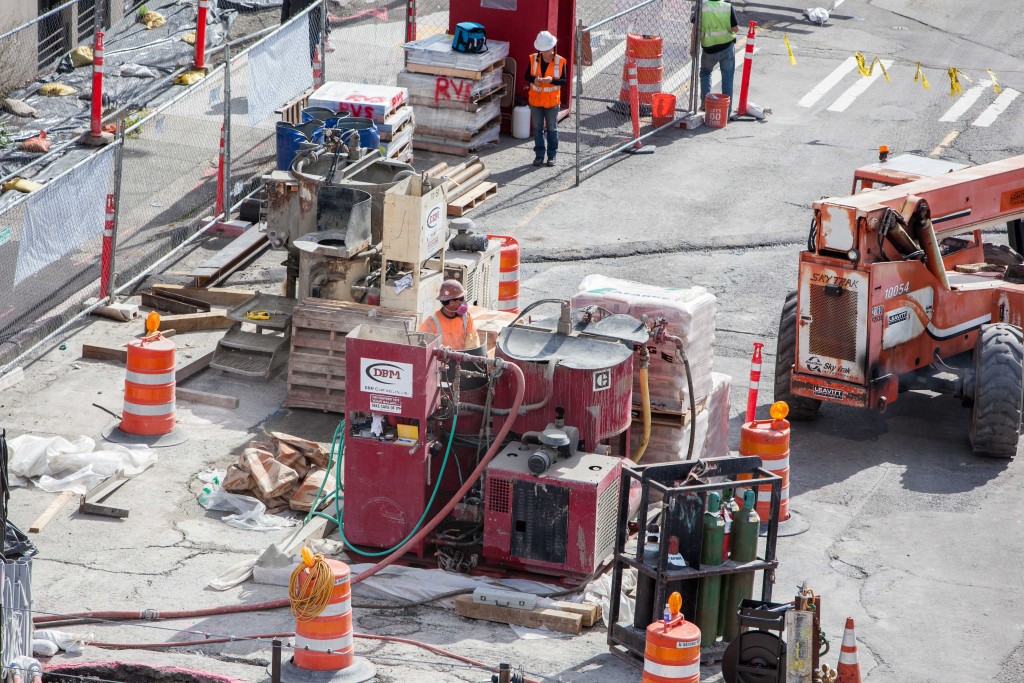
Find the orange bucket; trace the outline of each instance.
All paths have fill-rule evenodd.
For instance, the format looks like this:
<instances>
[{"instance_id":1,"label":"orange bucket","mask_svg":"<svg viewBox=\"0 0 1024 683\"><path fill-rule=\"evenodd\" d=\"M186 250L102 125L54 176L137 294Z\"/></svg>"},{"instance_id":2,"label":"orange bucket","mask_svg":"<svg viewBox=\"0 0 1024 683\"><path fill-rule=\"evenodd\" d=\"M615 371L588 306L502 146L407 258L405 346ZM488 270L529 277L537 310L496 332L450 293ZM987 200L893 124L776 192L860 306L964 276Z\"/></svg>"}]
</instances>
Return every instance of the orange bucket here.
<instances>
[{"instance_id":1,"label":"orange bucket","mask_svg":"<svg viewBox=\"0 0 1024 683\"><path fill-rule=\"evenodd\" d=\"M727 123L730 97L724 94L710 93L705 97L705 125L711 128L724 128Z\"/></svg>"},{"instance_id":2,"label":"orange bucket","mask_svg":"<svg viewBox=\"0 0 1024 683\"><path fill-rule=\"evenodd\" d=\"M652 106L652 123L655 128L669 124L675 117L676 96L668 93L657 93L653 95Z\"/></svg>"}]
</instances>

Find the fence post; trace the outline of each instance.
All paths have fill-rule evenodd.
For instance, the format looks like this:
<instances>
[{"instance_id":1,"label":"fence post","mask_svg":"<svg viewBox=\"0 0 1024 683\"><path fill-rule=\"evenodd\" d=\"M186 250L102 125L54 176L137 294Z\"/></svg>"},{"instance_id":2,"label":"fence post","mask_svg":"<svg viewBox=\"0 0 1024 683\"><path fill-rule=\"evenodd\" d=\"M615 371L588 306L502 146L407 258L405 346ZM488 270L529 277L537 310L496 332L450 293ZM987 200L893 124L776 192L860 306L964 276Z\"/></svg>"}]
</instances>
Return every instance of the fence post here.
<instances>
[{"instance_id":1,"label":"fence post","mask_svg":"<svg viewBox=\"0 0 1024 683\"><path fill-rule=\"evenodd\" d=\"M205 69L205 44L206 40L207 8L208 0L198 0L198 11L196 31L194 68L198 70Z\"/></svg>"},{"instance_id":2,"label":"fence post","mask_svg":"<svg viewBox=\"0 0 1024 683\"><path fill-rule=\"evenodd\" d=\"M582 77L582 45L583 23L580 18L576 25L575 48L575 73L576 77L575 98L575 133L576 141L575 164L575 186L580 186L581 166L581 108L580 101L583 86Z\"/></svg>"},{"instance_id":3,"label":"fence post","mask_svg":"<svg viewBox=\"0 0 1024 683\"><path fill-rule=\"evenodd\" d=\"M319 81L316 84L317 87L322 87L326 81L326 63L327 45L328 23L328 11L327 0L322 0L322 8L321 12L322 20L320 35L320 57L321 65Z\"/></svg>"},{"instance_id":4,"label":"fence post","mask_svg":"<svg viewBox=\"0 0 1024 683\"><path fill-rule=\"evenodd\" d=\"M107 201L107 223L104 230L103 249L101 292L99 298L109 297L109 303L115 303L116 271L116 252L122 180L123 157L126 137L125 128L123 121L118 121L117 126L118 147L115 152L114 167L114 192L112 196L108 194ZM107 234L107 225L109 225L109 240ZM111 207L114 213L111 218Z\"/></svg>"},{"instance_id":5,"label":"fence post","mask_svg":"<svg viewBox=\"0 0 1024 683\"><path fill-rule=\"evenodd\" d=\"M417 0L407 0L406 5L406 42L411 42L417 40Z\"/></svg>"},{"instance_id":6,"label":"fence post","mask_svg":"<svg viewBox=\"0 0 1024 683\"><path fill-rule=\"evenodd\" d=\"M232 65L230 42L226 42L224 46L224 101L223 124L223 181L222 186L219 190L223 197L224 221L229 220L231 211L231 189L232 185L231 176L231 76Z\"/></svg>"}]
</instances>

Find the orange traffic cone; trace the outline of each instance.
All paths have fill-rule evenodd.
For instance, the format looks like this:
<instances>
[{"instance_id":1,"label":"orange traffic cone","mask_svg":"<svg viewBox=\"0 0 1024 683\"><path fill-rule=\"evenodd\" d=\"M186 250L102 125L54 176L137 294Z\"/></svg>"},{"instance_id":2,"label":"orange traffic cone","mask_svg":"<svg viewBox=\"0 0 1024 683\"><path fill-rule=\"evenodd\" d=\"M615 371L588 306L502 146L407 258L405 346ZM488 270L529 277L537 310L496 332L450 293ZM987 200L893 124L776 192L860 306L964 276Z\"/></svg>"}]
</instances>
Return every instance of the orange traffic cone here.
<instances>
[{"instance_id":1,"label":"orange traffic cone","mask_svg":"<svg viewBox=\"0 0 1024 683\"><path fill-rule=\"evenodd\" d=\"M838 678L837 683L861 683L861 675L860 668L857 658L857 649L853 617L847 617L838 665Z\"/></svg>"}]
</instances>

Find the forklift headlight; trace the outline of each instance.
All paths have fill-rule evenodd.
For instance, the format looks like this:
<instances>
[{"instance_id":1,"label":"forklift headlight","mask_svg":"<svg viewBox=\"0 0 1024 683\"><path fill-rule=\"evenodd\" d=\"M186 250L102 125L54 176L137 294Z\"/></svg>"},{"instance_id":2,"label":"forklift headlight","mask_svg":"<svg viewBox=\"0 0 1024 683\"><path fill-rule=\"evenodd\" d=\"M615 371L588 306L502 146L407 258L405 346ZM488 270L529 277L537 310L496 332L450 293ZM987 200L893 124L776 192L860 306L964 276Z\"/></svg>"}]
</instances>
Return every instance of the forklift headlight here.
<instances>
[{"instance_id":1,"label":"forklift headlight","mask_svg":"<svg viewBox=\"0 0 1024 683\"><path fill-rule=\"evenodd\" d=\"M857 262L859 258L859 253L857 249L850 249L847 253L848 259L852 262Z\"/></svg>"}]
</instances>

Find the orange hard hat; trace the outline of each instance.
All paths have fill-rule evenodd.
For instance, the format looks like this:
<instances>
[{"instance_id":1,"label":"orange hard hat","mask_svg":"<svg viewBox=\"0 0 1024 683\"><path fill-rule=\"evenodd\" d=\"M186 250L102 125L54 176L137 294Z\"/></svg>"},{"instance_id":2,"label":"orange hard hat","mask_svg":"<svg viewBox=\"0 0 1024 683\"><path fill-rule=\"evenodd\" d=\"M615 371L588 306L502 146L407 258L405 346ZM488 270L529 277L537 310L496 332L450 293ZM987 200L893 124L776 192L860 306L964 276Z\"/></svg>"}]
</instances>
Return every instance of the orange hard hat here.
<instances>
[{"instance_id":1,"label":"orange hard hat","mask_svg":"<svg viewBox=\"0 0 1024 683\"><path fill-rule=\"evenodd\" d=\"M440 290L437 300L443 303L455 299L465 297L465 289L460 281L453 279L445 280L441 285Z\"/></svg>"}]
</instances>

